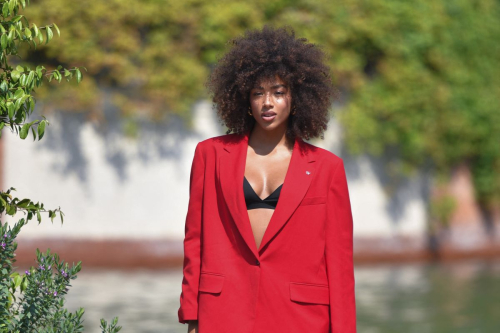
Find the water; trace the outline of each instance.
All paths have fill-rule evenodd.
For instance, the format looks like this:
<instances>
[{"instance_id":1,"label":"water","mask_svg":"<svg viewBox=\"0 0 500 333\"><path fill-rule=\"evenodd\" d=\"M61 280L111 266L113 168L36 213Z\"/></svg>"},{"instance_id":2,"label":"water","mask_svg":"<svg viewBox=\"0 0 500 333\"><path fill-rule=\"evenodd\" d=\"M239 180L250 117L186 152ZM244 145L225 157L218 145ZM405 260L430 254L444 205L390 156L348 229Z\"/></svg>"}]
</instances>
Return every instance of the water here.
<instances>
[{"instance_id":1,"label":"water","mask_svg":"<svg viewBox=\"0 0 500 333\"><path fill-rule=\"evenodd\" d=\"M357 282L357 299L358 325L360 333L398 333L402 332L407 333L479 333L500 332L500 262L469 262L463 263L432 265L412 265L358 268L356 272Z\"/></svg>"},{"instance_id":2,"label":"water","mask_svg":"<svg viewBox=\"0 0 500 333\"><path fill-rule=\"evenodd\" d=\"M472 261L458 263L429 265L423 264L363 266L357 267L355 272L358 321L358 333L461 333L500 333L500 261ZM99 323L101 316L110 321L113 316L119 316L119 322L123 327L121 332L148 333L187 333L187 325L177 323L177 313L182 275L180 270L164 271L138 271L132 272L83 270L75 281L67 297L67 308L74 310L81 306L87 309L84 316L86 331L90 333L99 332Z\"/></svg>"}]
</instances>

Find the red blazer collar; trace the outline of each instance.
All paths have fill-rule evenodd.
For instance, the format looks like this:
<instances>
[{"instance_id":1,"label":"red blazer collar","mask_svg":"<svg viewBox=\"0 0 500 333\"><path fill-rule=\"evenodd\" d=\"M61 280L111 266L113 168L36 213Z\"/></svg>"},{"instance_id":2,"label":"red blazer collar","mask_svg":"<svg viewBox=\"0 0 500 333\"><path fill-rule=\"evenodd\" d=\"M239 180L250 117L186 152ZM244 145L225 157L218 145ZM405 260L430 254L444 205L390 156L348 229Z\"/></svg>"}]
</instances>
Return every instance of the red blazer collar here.
<instances>
[{"instance_id":1,"label":"red blazer collar","mask_svg":"<svg viewBox=\"0 0 500 333\"><path fill-rule=\"evenodd\" d=\"M315 174L314 150L300 138L295 138L291 159L280 194L280 198L258 249L255 242L246 207L243 190L243 183L248 145L249 131L243 134L231 136L234 140L224 142L223 146L224 150L219 156L219 177L224 198L235 223L243 239L257 259L269 243L285 225L304 197Z\"/></svg>"}]
</instances>

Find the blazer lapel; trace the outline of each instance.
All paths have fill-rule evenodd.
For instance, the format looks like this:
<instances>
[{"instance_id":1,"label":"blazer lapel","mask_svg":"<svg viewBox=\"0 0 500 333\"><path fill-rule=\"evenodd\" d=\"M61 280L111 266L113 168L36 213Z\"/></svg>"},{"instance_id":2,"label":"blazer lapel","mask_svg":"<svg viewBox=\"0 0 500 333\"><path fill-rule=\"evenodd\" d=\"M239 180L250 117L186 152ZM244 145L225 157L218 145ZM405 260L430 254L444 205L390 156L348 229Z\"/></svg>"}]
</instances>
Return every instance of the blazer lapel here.
<instances>
[{"instance_id":1,"label":"blazer lapel","mask_svg":"<svg viewBox=\"0 0 500 333\"><path fill-rule=\"evenodd\" d=\"M290 162L280 194L280 198L265 232L259 250L256 246L245 202L243 190L243 182L248 145L249 131L237 137L237 141L225 144L224 149L219 160L219 176L222 192L232 217L243 239L256 258L260 257L259 252L271 241L287 222L304 197L309 187L314 174L314 156L308 151L305 143L299 137L295 141Z\"/></svg>"},{"instance_id":2,"label":"blazer lapel","mask_svg":"<svg viewBox=\"0 0 500 333\"><path fill-rule=\"evenodd\" d=\"M219 176L222 192L228 208L235 223L243 239L256 258L259 258L246 207L243 190L243 183L248 142L249 132L241 136L237 136L235 142L229 142L224 145L224 149L219 160L219 168L220 172Z\"/></svg>"},{"instance_id":3,"label":"blazer lapel","mask_svg":"<svg viewBox=\"0 0 500 333\"><path fill-rule=\"evenodd\" d=\"M278 202L264 235L260 245L259 252L261 252L270 241L275 237L288 221L304 197L311 183L312 178L315 174L314 169L314 157L312 153L306 149L306 145L299 137L295 141L291 159L280 194Z\"/></svg>"}]
</instances>

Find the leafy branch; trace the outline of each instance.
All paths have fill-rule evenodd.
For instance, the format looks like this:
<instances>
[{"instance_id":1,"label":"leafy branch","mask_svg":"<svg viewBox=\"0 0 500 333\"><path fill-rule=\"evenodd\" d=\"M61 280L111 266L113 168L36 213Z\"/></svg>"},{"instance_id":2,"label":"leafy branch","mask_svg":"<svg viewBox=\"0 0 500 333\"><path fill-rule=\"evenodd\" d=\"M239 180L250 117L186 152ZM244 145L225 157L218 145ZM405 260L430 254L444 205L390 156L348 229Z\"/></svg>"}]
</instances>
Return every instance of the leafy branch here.
<instances>
[{"instance_id":1,"label":"leafy branch","mask_svg":"<svg viewBox=\"0 0 500 333\"><path fill-rule=\"evenodd\" d=\"M41 224L43 213L47 213L52 222L59 215L62 224L64 215L60 208L46 209L43 203L35 202L30 199L20 199L11 194L16 189L12 187L5 191L0 191L0 219L5 212L6 217L13 217L21 211L25 216L12 225L0 220L0 333L34 333L83 332L82 318L84 311L82 307L73 314L64 309L64 295L68 292L71 281L81 269L81 262L70 265L48 250L44 254L37 249L36 256L36 266L26 270L24 274L14 272L15 254L17 247L16 239L22 228L31 220L36 219ZM0 0L0 85L0 136L4 127L8 127L22 139L26 138L31 130L34 139L41 140L49 123L45 118L28 121L35 108L35 101L33 94L36 88L41 86L45 80L49 82L56 80L60 83L64 77L68 82L75 77L78 83L82 80L81 66L68 69L59 66L51 71L40 65L33 70L26 66L17 65L14 69L8 62L10 56L18 56L18 48L23 42L35 47L44 40L42 30L44 30L47 44L52 38L54 30L61 35L56 23L39 28L34 24L30 25L27 19L18 13L30 1L20 0ZM105 321L101 322L101 327L104 333L117 333L120 329L115 318L109 327Z\"/></svg>"},{"instance_id":2,"label":"leafy branch","mask_svg":"<svg viewBox=\"0 0 500 333\"><path fill-rule=\"evenodd\" d=\"M38 223L40 224L42 219L41 217L41 213L48 213L49 217L52 222L59 212L60 218L62 224L64 222L63 217L64 215L60 208L48 210L44 208L44 204L39 202L35 203L29 199L20 199L15 197L13 198L10 191L15 191L15 188L11 188L5 192L0 192L0 214L4 212L8 215L13 216L19 211L23 212L27 215L26 222L28 222L36 216Z\"/></svg>"}]
</instances>

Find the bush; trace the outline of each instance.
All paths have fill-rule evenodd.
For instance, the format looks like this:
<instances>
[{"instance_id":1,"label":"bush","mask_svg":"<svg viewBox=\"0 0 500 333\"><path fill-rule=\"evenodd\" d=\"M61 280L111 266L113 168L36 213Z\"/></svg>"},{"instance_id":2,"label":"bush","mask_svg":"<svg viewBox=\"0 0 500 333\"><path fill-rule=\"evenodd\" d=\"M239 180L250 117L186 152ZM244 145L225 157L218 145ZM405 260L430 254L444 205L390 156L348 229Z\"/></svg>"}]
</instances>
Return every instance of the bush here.
<instances>
[{"instance_id":1,"label":"bush","mask_svg":"<svg viewBox=\"0 0 500 333\"><path fill-rule=\"evenodd\" d=\"M82 318L84 311L82 307L73 314L64 309L64 295L68 292L71 280L76 278L81 268L81 262L70 265L59 258L57 254L51 252L49 248L44 254L37 249L36 258L37 266L29 269L23 274L14 271L15 253L17 246L16 239L24 225L36 218L39 224L42 220L42 214L47 214L52 221L59 214L62 224L64 215L60 209L47 210L42 203L36 203L29 199L20 199L12 196L13 187L4 192L0 190L0 216L15 216L20 213L24 213L25 217L21 218L12 226L0 219L0 332L19 333L83 332ZM18 12L30 1L20 0L0 0L0 4L2 20L0 24L0 68L4 71L0 75L0 135L6 127L24 139L32 132L33 140L42 138L48 121L45 119L28 122L28 118L35 109L34 88L41 86L45 80L50 81L54 79L60 82L64 76L68 81L75 77L78 83L82 77L80 67L68 69L58 66L49 72L44 66L37 66L33 71L27 66L17 65L15 68L9 64L11 56L18 56L18 48L24 44L36 48L38 43L49 42L52 38L55 30L59 35L59 29L56 24L39 27L35 24L30 24L26 18ZM104 333L116 333L122 328L117 325L117 317L109 324L101 319L101 327Z\"/></svg>"}]
</instances>

